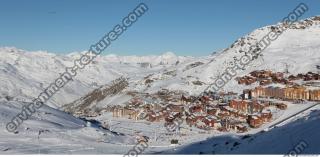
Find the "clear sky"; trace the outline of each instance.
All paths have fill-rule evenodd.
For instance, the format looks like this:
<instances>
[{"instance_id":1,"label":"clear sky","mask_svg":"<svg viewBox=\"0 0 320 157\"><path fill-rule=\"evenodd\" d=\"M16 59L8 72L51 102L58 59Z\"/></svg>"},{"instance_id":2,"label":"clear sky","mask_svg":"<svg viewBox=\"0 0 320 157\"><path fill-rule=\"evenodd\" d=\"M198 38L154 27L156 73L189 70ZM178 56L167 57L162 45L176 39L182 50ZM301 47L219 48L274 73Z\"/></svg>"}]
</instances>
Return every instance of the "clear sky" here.
<instances>
[{"instance_id":1,"label":"clear sky","mask_svg":"<svg viewBox=\"0 0 320 157\"><path fill-rule=\"evenodd\" d=\"M141 2L143 2L148 5L149 9L140 19L105 50L103 54L112 53L122 55L139 55L160 54L170 51L180 55L204 56L221 49L227 47L240 37L252 31L253 29L267 25L277 23L296 7L302 1L292 0L270 0L266 1L260 0L161 0L146 0L142 1L130 0L0 0L0 46L11 46L31 51L36 50L44 50L55 53L67 53L87 50L91 44L96 43L102 36L113 28L117 24L121 23L121 20ZM316 15L320 15L320 0L307 0L303 2L309 6L309 10L303 17L307 17Z\"/></svg>"}]
</instances>

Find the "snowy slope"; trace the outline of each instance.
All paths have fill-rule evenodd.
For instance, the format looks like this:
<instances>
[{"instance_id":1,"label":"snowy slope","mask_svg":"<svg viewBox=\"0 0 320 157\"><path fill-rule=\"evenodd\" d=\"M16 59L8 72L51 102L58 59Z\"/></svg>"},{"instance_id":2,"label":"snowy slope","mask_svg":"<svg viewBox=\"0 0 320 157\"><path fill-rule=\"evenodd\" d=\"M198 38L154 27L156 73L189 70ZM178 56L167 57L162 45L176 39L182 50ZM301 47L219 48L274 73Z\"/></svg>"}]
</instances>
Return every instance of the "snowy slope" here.
<instances>
[{"instance_id":1,"label":"snowy slope","mask_svg":"<svg viewBox=\"0 0 320 157\"><path fill-rule=\"evenodd\" d=\"M0 154L10 154L15 153L19 154L24 153L30 154L45 153L61 154L62 153L68 154L77 153L95 153L99 152L110 153L115 153L115 150L106 150L102 148L107 146L111 148L126 144L134 144L135 140L132 136L120 135L101 128L94 124L88 125L88 122L74 117L61 111L52 108L48 106L43 107L28 120L23 123L18 129L18 133L16 134L10 133L5 130L6 125L17 113L21 111L21 104L27 104L23 102L9 101L2 99L0 101L0 144ZM126 149L121 147L120 148L117 153L125 153Z\"/></svg>"},{"instance_id":2,"label":"snowy slope","mask_svg":"<svg viewBox=\"0 0 320 157\"><path fill-rule=\"evenodd\" d=\"M209 85L214 82L235 59L239 59L250 46L254 44L271 30L272 27L276 27L282 24L280 24L260 28L239 39L228 48L222 51L209 56L201 57L181 57L169 52L159 56L125 56L107 55L96 58L93 64L88 65L83 71L76 76L75 80L66 86L51 99L48 105L55 107L60 107L77 99L102 85L104 85L121 76L129 76L131 90L147 92L155 92L163 88L174 90L184 90L193 94L199 93ZM8 95L12 97L21 98L29 100L36 96L64 71L65 67L72 65L73 61L79 57L80 53L74 53L67 55L58 55L45 52L29 52L13 48L0 48L0 91L0 96L4 97ZM260 57L252 63L248 68L243 71L239 71L238 76L246 74L253 70L262 69L268 69L278 71L284 71L287 67L290 73L304 73L308 71L320 71L315 67L319 64L320 58L320 54L318 50L320 46L320 20L311 18L300 22L296 23L297 28L291 28L286 31L264 51ZM234 79L228 83L222 90L233 90L240 91L244 86L238 85ZM147 84L145 83L147 78L154 82ZM309 21L313 21L311 25Z\"/></svg>"},{"instance_id":3,"label":"snowy slope","mask_svg":"<svg viewBox=\"0 0 320 157\"><path fill-rule=\"evenodd\" d=\"M320 152L319 148L320 126L318 125L320 118L320 107L318 106L286 122L286 125L273 129L268 132L260 132L256 134L243 136L231 135L213 137L208 139L204 141L193 143L189 145L180 147L175 150L171 150L165 151L162 153L177 154L282 154L286 154L293 150L303 142L303 148L300 154L319 154Z\"/></svg>"},{"instance_id":4,"label":"snowy slope","mask_svg":"<svg viewBox=\"0 0 320 157\"><path fill-rule=\"evenodd\" d=\"M13 48L4 47L0 49L0 97L10 96L18 99L29 100L36 96L59 76L59 74L64 72L65 68L73 65L73 61L81 56L79 53L75 53L64 56L65 55L58 55L45 52L29 52ZM120 56L110 55L97 57L94 62L95 63L89 65L78 74L73 82L71 82L67 85L51 99L48 105L60 107L65 104L69 103L82 96L90 91L115 79L121 76L130 76L132 80L139 80L151 72L159 70L176 63L177 61L181 62L192 59L192 57L178 57L171 53L166 53L160 56L145 56L141 57L135 56ZM150 63L153 67L144 67L139 63Z\"/></svg>"},{"instance_id":5,"label":"snowy slope","mask_svg":"<svg viewBox=\"0 0 320 157\"><path fill-rule=\"evenodd\" d=\"M48 106L44 107L29 120L21 126L18 134L10 134L4 129L6 123L20 111L23 104L30 101L35 97L64 71L66 67L72 66L74 60L80 57L79 52L67 55L57 55L42 51L36 52L29 52L15 48L0 48L0 116L1 123L0 138L0 153L78 153L123 153L132 148L132 137L125 135L119 135L106 130L100 129L95 126L86 126L87 122L58 110L62 106L78 99L121 76L129 77L129 86L126 90L131 90L145 92L155 92L163 88L174 90L183 90L195 94L199 93L217 78L235 59L241 57L250 45L254 44L271 30L271 25L258 29L239 39L227 49L209 56L201 57L181 57L169 52L159 56L123 56L109 55L97 57L94 62L79 73L74 80L64 87L48 102ZM264 51L261 56L246 69L239 72L239 76L249 73L253 70L266 69L277 71L285 71L287 67L289 72L295 74L309 71L318 72L317 66L320 60L320 20L311 18L294 24L295 26L285 32ZM318 112L314 111L311 115L304 116L299 120L261 135L252 135L253 140L249 142L250 138L243 140L239 140L239 136L234 135L209 139L206 146L199 144L181 147L176 151L168 150L169 153L198 153L202 151L206 153L282 153L303 137L311 145L305 152L317 152L314 146L320 144L302 133L312 134L319 138L319 128L316 123L319 119ZM240 92L244 87L231 80L222 90ZM114 103L130 99L122 93L110 99L101 100L102 104ZM223 143L227 140L233 142L238 141L242 143L231 150L233 146ZM269 139L280 139L286 142L274 143ZM255 152L265 147L264 152ZM220 141L219 146L211 146ZM146 80L153 80L147 84ZM282 25L278 24L272 27ZM308 23L311 19L312 23Z\"/></svg>"},{"instance_id":6,"label":"snowy slope","mask_svg":"<svg viewBox=\"0 0 320 157\"><path fill-rule=\"evenodd\" d=\"M294 25L282 34L281 34L279 38L271 43L271 45L264 50L259 58L254 61L244 70L238 71L238 76L244 75L254 70L264 69L268 69L276 71L283 72L288 68L289 72L294 74L301 73L305 73L309 71L318 72L320 71L316 67L320 61L320 55L319 51L320 45L320 22L319 17L315 18L310 18L294 23ZM228 48L220 52L204 58L198 58L190 62L185 62L177 66L172 66L167 70L175 71L178 75L167 77L164 73L157 73L152 76L154 81L149 90L150 91L158 90L159 86L163 88L168 88L174 90L189 90L191 94L201 92L207 85L212 83L224 72L226 68L231 66L235 59L239 60L243 56L245 51L248 51L250 46L255 44L272 30L272 27L278 27L283 24L279 23L280 24L259 28L239 39ZM243 86L236 84L238 83L234 80L228 83L222 90L228 91L233 90L240 92ZM185 71L187 65L201 61L203 64ZM202 86L192 84L192 82L197 80L204 83Z\"/></svg>"}]
</instances>

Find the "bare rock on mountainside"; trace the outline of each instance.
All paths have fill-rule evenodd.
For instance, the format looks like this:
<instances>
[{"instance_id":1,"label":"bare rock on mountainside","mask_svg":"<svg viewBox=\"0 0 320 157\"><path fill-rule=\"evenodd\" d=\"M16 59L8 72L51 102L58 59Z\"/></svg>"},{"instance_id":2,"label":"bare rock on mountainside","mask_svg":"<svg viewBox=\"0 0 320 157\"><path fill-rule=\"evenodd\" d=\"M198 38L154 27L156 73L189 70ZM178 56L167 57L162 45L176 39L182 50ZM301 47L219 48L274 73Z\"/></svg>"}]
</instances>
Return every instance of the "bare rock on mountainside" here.
<instances>
[{"instance_id":1,"label":"bare rock on mountainside","mask_svg":"<svg viewBox=\"0 0 320 157\"><path fill-rule=\"evenodd\" d=\"M84 116L93 116L98 114L99 113L99 109L92 105L103 100L104 99L108 96L115 95L119 93L127 87L128 87L128 80L125 78L121 77L121 78L115 80L110 83L112 84L105 85L99 88L94 90L78 100L75 101L69 104L64 105L63 107L66 112L72 113L79 116L83 115Z\"/></svg>"}]
</instances>

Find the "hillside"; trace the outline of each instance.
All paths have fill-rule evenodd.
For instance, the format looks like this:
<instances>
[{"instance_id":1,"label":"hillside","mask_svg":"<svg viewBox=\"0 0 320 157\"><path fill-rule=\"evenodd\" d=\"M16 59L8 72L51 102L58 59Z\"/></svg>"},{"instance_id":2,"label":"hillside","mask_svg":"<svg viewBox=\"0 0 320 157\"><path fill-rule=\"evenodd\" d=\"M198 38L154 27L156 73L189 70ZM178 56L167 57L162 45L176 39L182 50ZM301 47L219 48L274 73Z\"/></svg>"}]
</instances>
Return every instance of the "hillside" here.
<instances>
[{"instance_id":1,"label":"hillside","mask_svg":"<svg viewBox=\"0 0 320 157\"><path fill-rule=\"evenodd\" d=\"M63 73L66 67L72 66L74 60L80 57L80 53L74 53L67 55L58 55L42 51L36 52L30 52L14 48L5 47L0 49L1 56L0 57L0 97L4 97L8 96L23 101L31 100L39 94L62 73ZM158 71L178 62L176 61L182 62L193 59L190 57L178 57L171 53L166 53L160 56L144 56L140 57L136 56L121 56L109 55L97 57L93 63L89 65L78 74L75 79L58 92L48 103L49 106L56 107L60 107L65 104L70 103L84 95L90 91L100 87L121 76L129 76L131 81L140 80L147 75L152 72Z\"/></svg>"},{"instance_id":2,"label":"hillside","mask_svg":"<svg viewBox=\"0 0 320 157\"><path fill-rule=\"evenodd\" d=\"M276 31L283 23L259 28L237 40L229 47L219 52L207 56L197 57L177 56L170 52L157 56L118 56L113 54L98 56L95 61L84 69L67 85L51 98L49 102L21 126L16 134L7 133L4 126L21 110L22 106L30 102L51 83L84 52L65 55L58 55L44 51L32 52L10 47L0 48L0 118L1 122L0 137L0 153L10 154L15 153L65 153L69 154L90 153L98 154L109 153L125 153L135 145L136 136L142 134L149 137L151 146L146 153L176 153L181 154L188 153L197 154L201 153L216 154L244 154L248 153L283 154L303 138L309 145L305 152L319 152L316 146L318 145L319 129L317 123L319 119L319 106L307 111L290 120L284 125L266 132L258 129L246 136L234 133L226 134L195 134L191 131L183 140L183 145L174 149L167 143L176 135L168 135L162 122L146 123L121 118L117 119L113 117L111 112L99 114L102 109L126 103L132 98L130 93L149 94L165 90L171 92L180 91L195 95L199 94L219 77L227 67L231 66L243 56L251 45L255 44L270 31ZM291 74L305 73L310 71L320 73L320 17L312 17L307 19L297 22L286 31L246 68L239 70L237 76L242 76L254 70L268 69L277 72L287 72ZM254 85L250 86L239 85L233 78L221 90L241 93L243 89L254 87ZM119 87L116 79L125 77L124 86ZM102 127L106 122L109 128ZM293 109L300 109L303 107L299 106ZM86 119L76 118L85 117Z\"/></svg>"},{"instance_id":3,"label":"hillside","mask_svg":"<svg viewBox=\"0 0 320 157\"><path fill-rule=\"evenodd\" d=\"M273 71L282 72L288 71L293 74L303 73L310 71L319 72L320 55L319 50L320 44L320 24L319 17L313 17L295 23L276 40L272 42L270 46L265 49L260 56L245 69L239 70L237 76L245 75L254 70L268 69ZM275 30L283 24L281 23L264 27L257 29L241 38L237 40L229 47L220 52L208 57L190 62L186 62L177 66L168 67L163 73L155 73L149 77L155 80L147 91L151 92L156 90L160 87L175 90L183 89L192 93L197 93L203 91L207 86L215 81L218 77L224 73L226 68L232 66L236 60L238 61L245 53L249 51L249 47L255 44L271 31ZM240 92L243 86L237 84L235 80L231 80L222 90L228 91L235 91ZM197 80L202 83L199 85L192 83ZM174 75L165 75L169 71L176 74Z\"/></svg>"},{"instance_id":4,"label":"hillside","mask_svg":"<svg viewBox=\"0 0 320 157\"><path fill-rule=\"evenodd\" d=\"M127 150L117 145L130 144L134 144L134 137L123 135L101 128L99 123L92 121L91 122L81 119L76 118L69 114L52 108L48 106L44 106L29 119L20 126L15 134L5 131L6 123L18 113L21 109L21 105L27 104L26 102L22 102L3 99L0 99L0 121L1 119L0 128L0 154L35 154L42 153L59 154L63 153L67 154L82 153L94 153L101 152L110 153L115 151L104 150L104 147L108 147L118 149L119 153L123 153Z\"/></svg>"},{"instance_id":5,"label":"hillside","mask_svg":"<svg viewBox=\"0 0 320 157\"><path fill-rule=\"evenodd\" d=\"M319 106L313 109L291 119L283 125L276 128L271 131L265 132L263 131L256 134L248 135L231 135L221 136L210 138L204 141L193 143L189 145L180 147L175 150L170 150L162 153L177 154L289 154L289 152L296 149L302 151L298 154L319 154L320 152L318 146L320 143L318 140L320 128L318 124L320 117Z\"/></svg>"}]
</instances>

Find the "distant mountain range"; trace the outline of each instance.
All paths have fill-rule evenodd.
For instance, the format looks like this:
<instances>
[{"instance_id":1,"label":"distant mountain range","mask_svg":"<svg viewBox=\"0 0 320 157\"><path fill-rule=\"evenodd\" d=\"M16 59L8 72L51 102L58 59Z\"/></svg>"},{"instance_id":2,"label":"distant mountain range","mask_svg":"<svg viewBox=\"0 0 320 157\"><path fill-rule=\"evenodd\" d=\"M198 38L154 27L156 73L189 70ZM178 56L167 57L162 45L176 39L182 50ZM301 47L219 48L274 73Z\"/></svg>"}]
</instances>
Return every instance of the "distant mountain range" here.
<instances>
[{"instance_id":1,"label":"distant mountain range","mask_svg":"<svg viewBox=\"0 0 320 157\"><path fill-rule=\"evenodd\" d=\"M76 130L87 125L86 121L81 120L56 109L63 110L62 106L88 98L90 103L85 105L95 105L101 107L106 107L115 102L126 101L130 99L126 93L130 91L153 93L163 89L184 91L193 94L201 93L206 87L217 79L224 71L227 67L231 65L243 55L247 52L250 46L255 44L265 35L271 31L276 31L283 23L276 24L259 28L233 42L227 49L203 57L177 56L173 52L168 52L158 56L120 56L112 54L97 57L94 62L78 73L74 80L64 87L54 96L50 100L45 109L31 120L32 126L36 126L53 130L67 130L71 128L78 133L75 137L80 138L84 134L88 133L97 136L104 131L90 127L91 129L78 132ZM30 52L12 47L1 47L0 52L0 117L2 121L0 127L5 128L5 122L9 121L19 110L21 105L30 102L61 74L67 67L72 66L74 60L79 58L82 53L74 53L66 55L60 55L42 51ZM278 72L283 72L288 71L293 74L304 73L310 71L319 73L320 61L320 17L316 16L296 22L276 40L255 60L246 68L238 72L238 76L242 76L254 70L268 69ZM111 81L122 76L128 78L128 87L118 93L117 95L109 96L101 94L101 97L90 97L90 94L106 88ZM247 87L238 84L235 80L232 80L221 90L228 91L240 92ZM36 130L27 131L28 137L37 134ZM9 136L3 128L0 132L0 136ZM120 143L124 141L128 142L130 138L124 138L116 142ZM23 147L17 147L16 152L24 152ZM44 114L52 115L53 119L44 118ZM12 139L9 146L13 146L16 139ZM26 126L20 130L29 130ZM51 131L50 136L56 136ZM109 132L114 137L119 136ZM315 124L311 120L308 124ZM247 145L251 147L255 142ZM38 141L33 141L34 146ZM65 117L66 122L60 116ZM109 151L113 154L113 149ZM23 141L28 143L31 141ZM91 99L97 99L97 101Z\"/></svg>"}]
</instances>

